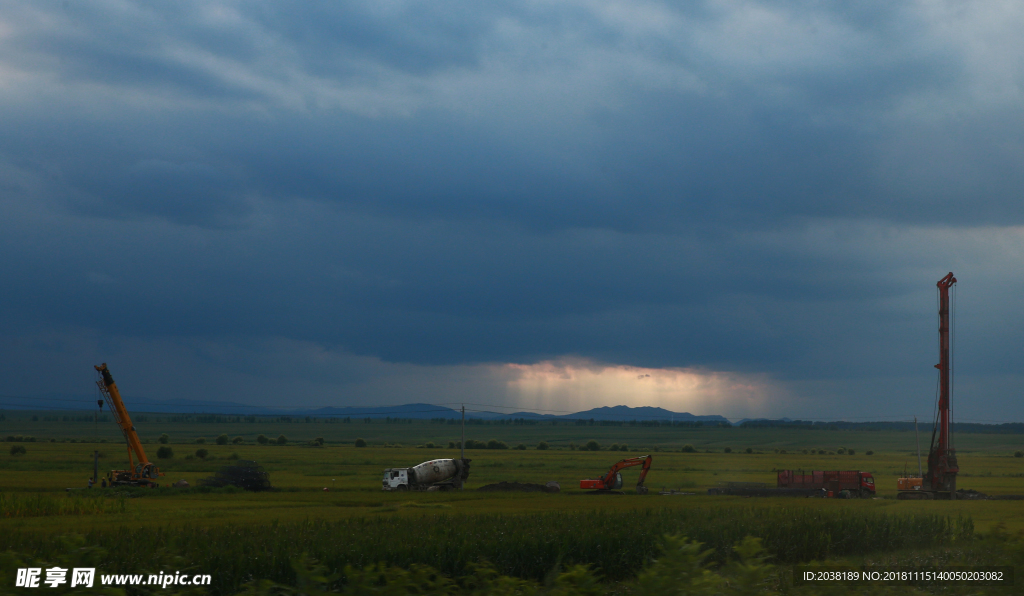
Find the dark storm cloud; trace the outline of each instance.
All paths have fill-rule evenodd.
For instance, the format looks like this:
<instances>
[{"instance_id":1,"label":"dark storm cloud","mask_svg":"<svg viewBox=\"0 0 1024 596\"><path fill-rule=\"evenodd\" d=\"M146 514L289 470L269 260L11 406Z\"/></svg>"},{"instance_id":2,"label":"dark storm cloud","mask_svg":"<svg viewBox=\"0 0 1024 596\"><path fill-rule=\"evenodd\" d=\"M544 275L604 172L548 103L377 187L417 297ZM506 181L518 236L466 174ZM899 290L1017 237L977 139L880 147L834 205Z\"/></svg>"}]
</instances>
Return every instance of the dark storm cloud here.
<instances>
[{"instance_id":1,"label":"dark storm cloud","mask_svg":"<svg viewBox=\"0 0 1024 596\"><path fill-rule=\"evenodd\" d=\"M313 5L285 11L277 4L172 4L72 8L52 16L61 26L30 26L44 19L25 17L7 41L13 66L52 70L65 80L108 84L127 93L146 91L224 103L229 112L198 108L179 115L129 114L149 134L125 156L115 144L87 149L114 162L88 172L111 182L132 177L137 156L187 169L190 156L176 166L175 141L203 154L202 167L235 169L233 193L224 193L224 174L216 175L208 202L235 202L240 194L289 195L337 201L384 215L497 218L536 227L600 227L646 230L694 220L731 224L795 217L880 217L915 222L959 220L974 223L1020 221L1024 208L1010 198L1022 180L1015 153L1002 158L990 145L1019 146L1020 118L994 124L991 113L960 116L956 122L921 122L892 113L899 102L930 94L955 94L968 76L956 48L922 40L928 33L918 14L882 8L830 11L817 6L739 5L734 13L712 3L688 14L661 7L667 30L634 31L592 11L514 3L477 9L417 4ZM321 110L274 110L279 94L296 93L308 106L319 85L385 87L399 73L416 81L399 92L411 100L414 117L362 117ZM487 65L497 62L509 70L505 101L541 105L541 113L506 114L507 105L475 106L487 115L476 119L423 96L435 76L486 77ZM560 65L571 70L606 69L595 81L581 81L581 93L607 94L612 109L593 97L576 97L573 107L528 86L515 90L515 80L559 85ZM680 88L641 79L630 81L600 60L609 56L693 78L699 89ZM117 196L137 188L109 189L90 180L71 180L77 189L119 207ZM69 117L78 121L96 107L71 100ZM31 125L11 136L31 148L38 129ZM749 38L730 39L729 27L749 28ZM154 198L153 214L176 218ZM194 189L194 179L182 175L182 194ZM247 101L273 111L268 122ZM183 204L180 220L188 220L196 208Z\"/></svg>"},{"instance_id":2,"label":"dark storm cloud","mask_svg":"<svg viewBox=\"0 0 1024 596\"><path fill-rule=\"evenodd\" d=\"M2 318L15 333L81 328L142 342L279 340L393 362L442 366L492 362L529 363L568 355L647 367L708 367L810 382L906 375L935 352L930 287L949 269L1000 296L998 275L1019 270L1019 235L1005 227L1024 224L1020 75L1024 49L1014 31L1022 15L978 7L895 7L891 3L743 2L452 3L97 2L53 4L5 3L0 15L0 186L5 213L0 274L11 289ZM1021 326L1020 317L993 305L993 316L974 311L974 330L985 328L994 345L964 332L975 353L1004 350ZM988 375L1013 374L1012 360L965 356ZM197 361L219 362L210 351L192 354Z\"/></svg>"}]
</instances>

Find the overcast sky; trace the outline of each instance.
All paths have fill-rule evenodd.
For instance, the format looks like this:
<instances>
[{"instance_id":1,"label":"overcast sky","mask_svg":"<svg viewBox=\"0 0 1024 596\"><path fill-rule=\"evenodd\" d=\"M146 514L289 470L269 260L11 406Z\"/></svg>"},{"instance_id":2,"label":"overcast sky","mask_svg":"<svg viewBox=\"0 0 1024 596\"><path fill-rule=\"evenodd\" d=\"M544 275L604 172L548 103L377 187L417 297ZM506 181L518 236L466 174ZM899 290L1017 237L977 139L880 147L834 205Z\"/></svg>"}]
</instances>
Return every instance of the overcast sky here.
<instances>
[{"instance_id":1,"label":"overcast sky","mask_svg":"<svg viewBox=\"0 0 1024 596\"><path fill-rule=\"evenodd\" d=\"M938 360L935 283L951 270L957 275L956 419L1024 421L1024 196L1024 9L1019 2L619 1L128 2L0 2L0 355L8 372L3 393L20 396L91 396L92 365L107 361L125 396L226 400L281 407L470 402L560 412L621 403L728 416L876 419L931 418Z\"/></svg>"}]
</instances>

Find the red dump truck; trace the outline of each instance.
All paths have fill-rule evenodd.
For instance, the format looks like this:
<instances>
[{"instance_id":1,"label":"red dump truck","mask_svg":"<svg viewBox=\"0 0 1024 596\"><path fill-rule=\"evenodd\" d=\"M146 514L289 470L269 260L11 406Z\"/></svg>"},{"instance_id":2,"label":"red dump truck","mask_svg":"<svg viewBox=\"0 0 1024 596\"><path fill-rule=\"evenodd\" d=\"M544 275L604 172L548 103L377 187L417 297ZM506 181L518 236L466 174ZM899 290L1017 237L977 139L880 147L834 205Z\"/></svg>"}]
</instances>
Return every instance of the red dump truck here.
<instances>
[{"instance_id":1,"label":"red dump truck","mask_svg":"<svg viewBox=\"0 0 1024 596\"><path fill-rule=\"evenodd\" d=\"M848 490L851 496L865 498L875 497L875 485L873 477L870 472L850 471L813 471L808 473L798 472L791 470L780 470L777 476L777 488L788 488L813 489L828 491L833 496L838 496L840 491Z\"/></svg>"}]
</instances>

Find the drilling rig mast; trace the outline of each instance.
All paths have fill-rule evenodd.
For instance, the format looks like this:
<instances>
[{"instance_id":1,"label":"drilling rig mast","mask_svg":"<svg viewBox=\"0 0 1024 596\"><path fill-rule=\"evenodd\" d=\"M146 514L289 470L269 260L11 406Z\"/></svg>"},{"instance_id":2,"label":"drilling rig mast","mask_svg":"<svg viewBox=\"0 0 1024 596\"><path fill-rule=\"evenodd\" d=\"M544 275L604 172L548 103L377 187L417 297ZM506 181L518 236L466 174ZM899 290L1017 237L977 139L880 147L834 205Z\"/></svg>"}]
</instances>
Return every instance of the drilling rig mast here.
<instances>
[{"instance_id":1,"label":"drilling rig mast","mask_svg":"<svg viewBox=\"0 0 1024 596\"><path fill-rule=\"evenodd\" d=\"M937 283L939 299L939 363L934 366L939 372L939 392L936 415L928 458L928 468L923 478L900 478L898 482L898 499L956 499L956 477L959 470L954 447L952 443L951 419L950 346L950 306L949 289L958 282L951 271Z\"/></svg>"}]
</instances>

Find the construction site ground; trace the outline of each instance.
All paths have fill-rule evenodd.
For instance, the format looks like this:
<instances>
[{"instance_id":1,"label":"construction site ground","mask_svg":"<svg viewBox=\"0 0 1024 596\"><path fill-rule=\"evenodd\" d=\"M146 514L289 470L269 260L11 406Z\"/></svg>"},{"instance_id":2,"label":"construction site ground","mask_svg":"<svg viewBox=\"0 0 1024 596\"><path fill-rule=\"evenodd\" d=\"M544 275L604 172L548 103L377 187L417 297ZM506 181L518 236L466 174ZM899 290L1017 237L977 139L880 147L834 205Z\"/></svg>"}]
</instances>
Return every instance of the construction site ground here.
<instances>
[{"instance_id":1,"label":"construction site ground","mask_svg":"<svg viewBox=\"0 0 1024 596\"><path fill-rule=\"evenodd\" d=\"M970 516L981 533L1002 521L1012 529L1024 529L1024 501L1010 500L912 502L895 500L895 480L907 466L917 466L909 451L877 451L869 457L862 446L854 456L773 452L769 446L753 444L754 453L682 453L667 445L648 448L655 458L647 483L652 493L641 497L631 491L638 472L624 471L624 494L606 499L588 499L578 487L580 479L599 476L616 460L642 452L559 450L467 450L466 456L474 461L465 491L441 493L389 493L379 490L383 468L415 464L430 458L457 457L457 449L371 446L364 448L329 443L324 447L211 444L171 443L175 458L158 462L167 475L160 481L166 486L183 478L195 487L200 479L210 476L234 457L255 460L265 467L276 490L268 493L211 493L167 488L131 491L124 514L78 515L73 519L76 531L105 528L127 521L134 525L157 526L187 523L205 525L264 523L372 515L420 515L446 509L454 513L510 513L595 508L621 510L655 507L683 508L700 506L793 507L794 501L707 496L705 490L728 481L772 482L777 469L856 469L874 472L879 498L868 500L801 499L798 506L814 508L862 508L890 512L954 513ZM125 448L117 443L27 442L25 455L0 455L0 492L33 495L99 494L101 489L84 489L92 472L92 451L101 451L100 470L124 466ZM989 451L961 449L959 486L993 496L1024 494L1024 460L1003 449ZM5 519L5 527L44 532L67 528L67 517L29 516ZM562 490L556 494L539 492L477 491L478 487L503 482L542 485L550 481L559 481ZM815 445L836 447L864 440L851 433L811 433ZM721 429L720 434L732 433L734 451L752 444L743 438L743 429ZM691 496L658 496L662 489L699 493ZM877 443L895 442L894 437L878 437L879 433L862 433L874 436ZM204 461L193 456L198 447L210 453ZM700 440L677 431L687 443ZM959 437L960 444L970 444L970 437ZM146 446L155 452L157 445L152 441ZM895 433L910 440L913 434ZM779 430L779 440L789 433Z\"/></svg>"}]
</instances>

